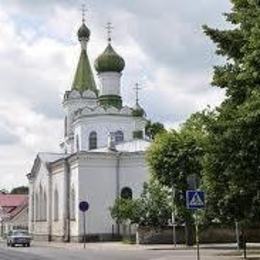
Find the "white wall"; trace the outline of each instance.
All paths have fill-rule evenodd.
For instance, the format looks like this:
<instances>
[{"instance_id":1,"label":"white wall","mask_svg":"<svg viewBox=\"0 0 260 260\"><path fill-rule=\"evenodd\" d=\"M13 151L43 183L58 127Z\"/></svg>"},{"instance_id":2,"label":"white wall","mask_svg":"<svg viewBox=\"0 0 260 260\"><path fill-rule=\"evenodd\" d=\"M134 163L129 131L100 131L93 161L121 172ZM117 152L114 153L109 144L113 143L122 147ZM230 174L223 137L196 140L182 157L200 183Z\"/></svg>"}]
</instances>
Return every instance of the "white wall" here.
<instances>
[{"instance_id":1,"label":"white wall","mask_svg":"<svg viewBox=\"0 0 260 260\"><path fill-rule=\"evenodd\" d=\"M146 122L144 119L137 118L129 116L117 115L100 115L93 117L85 117L76 122L75 127L75 136L77 135L79 136L80 150L88 150L88 144L89 134L93 131L97 132L97 147L103 147L107 146L108 138L108 134L111 132L115 132L121 130L124 134L124 140L129 141L133 140L133 132L139 130L144 130Z\"/></svg>"},{"instance_id":2,"label":"white wall","mask_svg":"<svg viewBox=\"0 0 260 260\"><path fill-rule=\"evenodd\" d=\"M40 192L40 186L42 187L43 191L45 191L47 198L47 206L48 204L48 171L45 164L41 162L40 161L40 165L37 174L36 172L36 177L34 180L33 186L34 200L34 228L33 233L39 235L47 234L46 233L48 229L47 226L47 219L44 221L37 220L37 216L36 211L37 211L36 198L36 194L38 194L38 198L39 198ZM48 206L47 208L47 216L48 214Z\"/></svg>"},{"instance_id":3,"label":"white wall","mask_svg":"<svg viewBox=\"0 0 260 260\"><path fill-rule=\"evenodd\" d=\"M139 153L141 154L133 154L132 156L126 155L121 157L120 164L120 193L122 189L122 188L127 187L131 188L133 193L133 197L136 198L140 196L143 189L143 186L144 182L148 182L149 178L149 171L144 159L144 153Z\"/></svg>"},{"instance_id":4,"label":"white wall","mask_svg":"<svg viewBox=\"0 0 260 260\"><path fill-rule=\"evenodd\" d=\"M65 208L64 201L64 169L63 167L59 167L52 172L52 196L53 200L52 205L52 235L57 236L63 236L63 229L64 221L63 217L64 213L64 206ZM54 195L56 189L58 192L59 205L58 210L58 220L54 220L54 211L55 213L54 206Z\"/></svg>"},{"instance_id":5,"label":"white wall","mask_svg":"<svg viewBox=\"0 0 260 260\"><path fill-rule=\"evenodd\" d=\"M115 72L103 72L98 74L99 81L100 95L100 96L105 95L115 95L120 96L120 83L121 73Z\"/></svg>"},{"instance_id":6,"label":"white wall","mask_svg":"<svg viewBox=\"0 0 260 260\"><path fill-rule=\"evenodd\" d=\"M91 234L104 233L112 234L112 227L115 223L110 215L109 207L113 206L115 200L117 195L116 174L116 165L117 163L115 155L109 154L101 154L97 155L89 155L83 159L80 159L79 178L79 199L88 201L90 205L89 211L87 213L87 233ZM131 156L133 155L123 155L123 159L119 163L119 176L120 174L119 183L119 193L122 188L126 186L132 189L134 197L138 197L142 191L144 182L148 180L148 170L144 163L143 155ZM83 221L82 214L79 213L80 227L81 232L83 232L83 228L82 221Z\"/></svg>"},{"instance_id":7,"label":"white wall","mask_svg":"<svg viewBox=\"0 0 260 260\"><path fill-rule=\"evenodd\" d=\"M97 159L89 157L84 159L80 161L79 178L79 200L87 200L90 205L89 211L87 213L87 233L93 234L100 233L111 233L113 221L110 217L108 208L113 204L116 194L115 171L115 166L116 162L115 158L111 157L109 159L101 155ZM82 213L79 212L80 226L81 233L83 231L83 220Z\"/></svg>"}]
</instances>

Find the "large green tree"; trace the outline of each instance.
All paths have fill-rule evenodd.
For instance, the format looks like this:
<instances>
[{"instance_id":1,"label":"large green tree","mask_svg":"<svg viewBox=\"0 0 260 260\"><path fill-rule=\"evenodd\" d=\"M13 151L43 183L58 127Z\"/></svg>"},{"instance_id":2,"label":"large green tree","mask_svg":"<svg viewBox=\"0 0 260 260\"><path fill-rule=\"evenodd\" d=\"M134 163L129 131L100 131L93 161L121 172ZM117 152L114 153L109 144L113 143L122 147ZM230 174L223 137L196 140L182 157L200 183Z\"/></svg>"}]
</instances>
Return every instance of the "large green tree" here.
<instances>
[{"instance_id":1,"label":"large green tree","mask_svg":"<svg viewBox=\"0 0 260 260\"><path fill-rule=\"evenodd\" d=\"M226 90L226 99L217 110L214 120L208 129L209 133L209 143L205 159L204 170L204 184L207 189L208 209L214 217L222 222L231 223L238 220L244 227L248 222L253 223L260 220L260 0L232 0L233 7L229 14L225 14L227 21L232 24L231 29L223 30L214 29L204 26L204 31L213 41L217 46L216 54L225 56L226 60L225 64L214 67L214 73L212 85L222 88Z\"/></svg>"},{"instance_id":2,"label":"large green tree","mask_svg":"<svg viewBox=\"0 0 260 260\"><path fill-rule=\"evenodd\" d=\"M208 118L210 118L211 112L204 111L200 113L193 114L181 127L179 131L172 130L168 132L164 132L156 136L156 137L147 153L147 160L154 178L158 179L160 183L167 186L175 191L174 203L177 221L186 222L189 231L192 220L191 212L186 209L186 201L185 192L189 189L199 188L199 181L202 170L202 161L204 154L204 148L207 137L206 127ZM191 245L191 233L187 231L187 243Z\"/></svg>"}]
</instances>

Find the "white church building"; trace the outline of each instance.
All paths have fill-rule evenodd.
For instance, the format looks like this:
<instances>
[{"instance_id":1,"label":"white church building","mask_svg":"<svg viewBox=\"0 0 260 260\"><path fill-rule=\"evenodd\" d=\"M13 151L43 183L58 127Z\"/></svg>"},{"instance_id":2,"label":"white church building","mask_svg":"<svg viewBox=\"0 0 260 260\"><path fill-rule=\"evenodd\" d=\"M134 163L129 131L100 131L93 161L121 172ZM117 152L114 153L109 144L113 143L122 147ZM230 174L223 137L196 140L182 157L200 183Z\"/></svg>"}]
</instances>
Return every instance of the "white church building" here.
<instances>
[{"instance_id":1,"label":"white church building","mask_svg":"<svg viewBox=\"0 0 260 260\"><path fill-rule=\"evenodd\" d=\"M82 241L83 235L83 215L78 207L79 201L88 201L89 209L86 214L86 230L87 238L93 238L99 240L108 240L117 235L120 230L110 215L109 207L113 206L116 198L121 196L126 197L138 197L142 191L143 185L149 178L148 169L144 157L145 150L149 147L150 143L145 137L145 126L147 122L144 111L140 106L137 98L134 108L123 105L120 81L125 64L124 60L114 50L111 44L111 38L108 36L108 44L105 50L96 60L94 65L99 81L99 87L97 88L87 53L87 44L91 33L84 21L78 31L78 37L81 47L81 52L71 90L64 92L63 106L65 114L64 125L64 138L61 144L62 153L38 153L31 171L28 175L30 191L29 196L29 230L35 239L66 241Z\"/></svg>"}]
</instances>

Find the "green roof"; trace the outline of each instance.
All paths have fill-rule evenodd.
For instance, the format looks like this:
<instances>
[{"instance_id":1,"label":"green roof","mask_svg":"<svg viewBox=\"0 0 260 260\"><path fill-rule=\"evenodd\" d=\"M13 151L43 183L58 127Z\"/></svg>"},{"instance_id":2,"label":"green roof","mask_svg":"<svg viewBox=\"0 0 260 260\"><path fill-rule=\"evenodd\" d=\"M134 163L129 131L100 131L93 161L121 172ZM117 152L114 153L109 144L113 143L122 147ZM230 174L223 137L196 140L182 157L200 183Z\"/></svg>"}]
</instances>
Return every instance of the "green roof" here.
<instances>
[{"instance_id":1,"label":"green roof","mask_svg":"<svg viewBox=\"0 0 260 260\"><path fill-rule=\"evenodd\" d=\"M72 87L72 89L74 89L82 92L86 90L90 90L95 92L97 95L98 93L95 82L91 67L89 61L87 53L85 49L82 49L81 52L77 68Z\"/></svg>"},{"instance_id":2,"label":"green roof","mask_svg":"<svg viewBox=\"0 0 260 260\"><path fill-rule=\"evenodd\" d=\"M104 52L96 59L95 64L95 68L97 71L98 72L120 72L124 69L125 65L124 59L119 55L115 52L110 43L109 43Z\"/></svg>"}]
</instances>

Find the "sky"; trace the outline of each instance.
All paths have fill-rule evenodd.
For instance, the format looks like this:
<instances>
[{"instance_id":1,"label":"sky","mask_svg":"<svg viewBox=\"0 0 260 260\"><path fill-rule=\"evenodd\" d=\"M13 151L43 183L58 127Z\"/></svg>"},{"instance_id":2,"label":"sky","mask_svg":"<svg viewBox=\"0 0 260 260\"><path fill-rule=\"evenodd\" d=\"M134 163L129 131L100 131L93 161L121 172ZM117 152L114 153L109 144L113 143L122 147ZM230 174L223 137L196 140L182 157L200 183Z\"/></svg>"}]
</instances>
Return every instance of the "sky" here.
<instances>
[{"instance_id":1,"label":"sky","mask_svg":"<svg viewBox=\"0 0 260 260\"><path fill-rule=\"evenodd\" d=\"M88 52L91 64L106 46L106 33L105 26L108 21L113 23L112 41L113 47L125 60L126 64L122 78L122 94L125 105L134 105L134 86L137 81L142 88L140 92L140 102L150 120L164 123L167 128L176 128L193 113L202 109L209 105L213 107L219 105L224 98L224 91L210 85L214 65L220 64L223 60L215 55L215 46L203 33L201 25L205 24L222 29L228 27L222 14L230 10L229 0L160 0L95 0L90 1L64 0L0 0L0 86L1 90L0 101L0 188L10 189L19 185L27 185L26 174L30 172L34 160L38 152L60 152L59 144L63 135L63 117L62 100L64 92L70 89L79 55L80 47L76 35L77 30L81 24L81 4L87 4L86 23L91 31Z\"/></svg>"}]
</instances>

